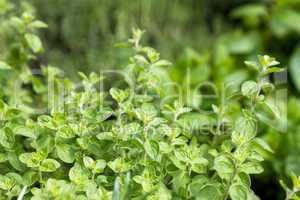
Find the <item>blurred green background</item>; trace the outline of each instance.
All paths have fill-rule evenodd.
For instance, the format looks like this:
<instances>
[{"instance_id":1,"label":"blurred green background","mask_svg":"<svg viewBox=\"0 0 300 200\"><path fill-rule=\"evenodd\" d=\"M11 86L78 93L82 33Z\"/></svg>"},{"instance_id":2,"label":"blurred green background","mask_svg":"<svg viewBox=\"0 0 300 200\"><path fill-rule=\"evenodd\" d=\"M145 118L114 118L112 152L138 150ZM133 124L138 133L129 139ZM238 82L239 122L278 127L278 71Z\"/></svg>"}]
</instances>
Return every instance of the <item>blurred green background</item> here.
<instances>
[{"instance_id":1,"label":"blurred green background","mask_svg":"<svg viewBox=\"0 0 300 200\"><path fill-rule=\"evenodd\" d=\"M252 71L244 66L243 61L249 59L255 59L257 54L266 54L276 57L281 63L282 67L287 68L287 73L283 74L284 86L288 88L289 95L286 103L288 120L288 131L283 133L274 129L265 127L260 131L263 138L267 140L275 151L274 155L268 155L264 174L259 176L255 177L253 188L262 199L283 199L277 192L283 192L279 185L278 180L283 179L292 171L300 176L300 101L299 97L300 85L300 0L184 0L85 0L27 0L13 0L17 6L35 12L39 19L47 23L49 28L40 32L45 48L45 53L39 55L38 61L42 64L49 64L62 68L71 77L77 77L77 71L89 72L121 67L126 64L130 51L115 47L117 43L126 41L131 35L131 27L138 27L147 31L142 42L159 50L162 57L171 61L173 65L164 70L169 79L192 88L199 82L209 80L218 84L227 81L234 80L237 84L252 76ZM191 75L189 83L186 75L189 70ZM185 100L189 103L189 99Z\"/></svg>"}]
</instances>

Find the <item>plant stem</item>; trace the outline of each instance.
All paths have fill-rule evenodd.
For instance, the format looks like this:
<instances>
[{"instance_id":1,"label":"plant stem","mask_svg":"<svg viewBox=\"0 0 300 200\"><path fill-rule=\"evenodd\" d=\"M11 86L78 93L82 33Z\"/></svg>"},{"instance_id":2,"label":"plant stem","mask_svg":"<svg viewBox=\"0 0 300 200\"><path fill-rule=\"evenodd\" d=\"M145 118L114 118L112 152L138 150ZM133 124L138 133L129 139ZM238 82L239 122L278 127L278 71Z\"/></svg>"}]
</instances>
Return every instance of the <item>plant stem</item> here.
<instances>
[{"instance_id":1,"label":"plant stem","mask_svg":"<svg viewBox=\"0 0 300 200\"><path fill-rule=\"evenodd\" d=\"M27 186L24 186L21 191L17 199L18 200L23 200L23 198L26 192L27 188Z\"/></svg>"},{"instance_id":2,"label":"plant stem","mask_svg":"<svg viewBox=\"0 0 300 200\"><path fill-rule=\"evenodd\" d=\"M43 184L42 172L39 170L38 173L41 185L42 184Z\"/></svg>"},{"instance_id":3,"label":"plant stem","mask_svg":"<svg viewBox=\"0 0 300 200\"><path fill-rule=\"evenodd\" d=\"M224 199L222 200L227 200L227 199L229 195L229 190L232 183L235 177L237 172L236 167L235 167L234 171L231 176L229 181L228 182L226 186L225 191Z\"/></svg>"}]
</instances>

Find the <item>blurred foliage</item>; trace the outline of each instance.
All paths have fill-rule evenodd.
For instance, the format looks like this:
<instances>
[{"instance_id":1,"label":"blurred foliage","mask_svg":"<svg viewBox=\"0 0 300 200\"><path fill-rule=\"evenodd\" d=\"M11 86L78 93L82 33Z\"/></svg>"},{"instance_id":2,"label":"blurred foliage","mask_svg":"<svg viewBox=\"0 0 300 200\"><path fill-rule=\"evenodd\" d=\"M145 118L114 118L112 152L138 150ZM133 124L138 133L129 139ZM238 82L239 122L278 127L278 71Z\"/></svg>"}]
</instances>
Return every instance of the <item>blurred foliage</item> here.
<instances>
[{"instance_id":1,"label":"blurred foliage","mask_svg":"<svg viewBox=\"0 0 300 200\"><path fill-rule=\"evenodd\" d=\"M147 30L147 42L156 47L167 57L174 57L180 54L183 48L187 46L197 47L193 39L201 35L208 35L203 17L202 9L204 6L202 1L159 1L137 0L132 1L124 0L107 1L105 0L88 0L83 2L82 0L74 0L71 4L65 0L51 0L46 2L37 0L32 0L33 5L37 8L37 14L52 27L44 36L47 41L47 47L50 51L47 59L53 62L66 67L85 69L87 65L91 69L96 69L107 67L111 67L124 62L128 55L114 46L117 42L121 42L130 37L131 27L138 27ZM203 37L199 43L210 45L209 37Z\"/></svg>"}]
</instances>

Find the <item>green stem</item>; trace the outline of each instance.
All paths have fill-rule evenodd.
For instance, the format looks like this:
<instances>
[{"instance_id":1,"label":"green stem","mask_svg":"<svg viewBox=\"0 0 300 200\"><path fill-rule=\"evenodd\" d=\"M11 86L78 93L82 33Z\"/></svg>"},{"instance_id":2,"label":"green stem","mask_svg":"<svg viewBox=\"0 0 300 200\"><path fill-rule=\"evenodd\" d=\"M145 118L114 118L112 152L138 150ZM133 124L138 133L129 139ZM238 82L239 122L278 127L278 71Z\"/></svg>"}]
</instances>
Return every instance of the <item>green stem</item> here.
<instances>
[{"instance_id":1,"label":"green stem","mask_svg":"<svg viewBox=\"0 0 300 200\"><path fill-rule=\"evenodd\" d=\"M43 180L42 173L39 169L38 172L40 183L42 183L43 186Z\"/></svg>"},{"instance_id":2,"label":"green stem","mask_svg":"<svg viewBox=\"0 0 300 200\"><path fill-rule=\"evenodd\" d=\"M228 196L229 196L229 192L230 186L231 186L234 179L237 173L237 171L236 166L234 170L234 171L231 176L229 181L228 182L225 188L225 194L223 200L227 200Z\"/></svg>"},{"instance_id":3,"label":"green stem","mask_svg":"<svg viewBox=\"0 0 300 200\"><path fill-rule=\"evenodd\" d=\"M95 179L96 173L93 172L92 178L93 182Z\"/></svg>"},{"instance_id":4,"label":"green stem","mask_svg":"<svg viewBox=\"0 0 300 200\"><path fill-rule=\"evenodd\" d=\"M19 194L19 195L17 199L18 200L23 200L24 195L25 195L27 188L27 186L24 186Z\"/></svg>"}]
</instances>

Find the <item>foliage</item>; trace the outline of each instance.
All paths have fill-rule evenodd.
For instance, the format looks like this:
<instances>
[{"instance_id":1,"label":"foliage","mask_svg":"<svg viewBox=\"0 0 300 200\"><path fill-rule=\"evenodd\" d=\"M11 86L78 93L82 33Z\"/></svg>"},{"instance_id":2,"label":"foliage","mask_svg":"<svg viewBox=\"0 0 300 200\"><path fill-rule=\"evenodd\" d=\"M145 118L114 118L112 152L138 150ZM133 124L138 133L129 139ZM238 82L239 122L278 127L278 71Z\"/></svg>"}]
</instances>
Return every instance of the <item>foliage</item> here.
<instances>
[{"instance_id":1,"label":"foliage","mask_svg":"<svg viewBox=\"0 0 300 200\"><path fill-rule=\"evenodd\" d=\"M158 2L131 4L114 1L85 1L83 10L92 11L77 13L83 1L74 1L71 7L62 1L34 1L38 14L43 15L51 25L45 36L47 54L39 55L44 50L36 29L45 28L46 24L34 18L32 6L21 1L21 8L4 0L0 0L1 30L0 70L1 94L1 149L0 153L1 185L3 199L19 197L38 199L86 199L103 198L126 199L130 197L156 199L184 199L188 198L209 199L227 198L236 199L256 199L252 191L271 179L276 181L292 171L299 175L299 125L298 72L299 49L297 39L299 33L298 20L299 1L280 0L276 3L259 1L235 7L227 14L216 12L215 16L211 16L212 30L204 28L205 23L198 12L188 12L194 8L207 10L210 3L200 1L196 4L185 3L165 4ZM42 72L34 73L44 58L69 67L69 73L77 73L73 66L82 65L85 72L90 71L89 67L100 63L104 65L119 63L125 65L132 49L113 50L109 47L113 42L123 40L129 36L129 27L138 24L147 29L146 40L175 61L173 65L164 60L159 60L159 54L152 48L140 46L139 40L142 32L135 30L134 38L130 41L136 54L130 58L129 65L124 71L126 77L119 88L111 88L109 92L99 91L98 85L104 78L94 73L87 75L80 73L82 87L78 90L76 82L63 78L62 71L50 66L42 67ZM276 128L269 128L262 123L261 113L269 110L277 125L284 120L278 119L281 113L270 104L275 85L270 84L265 73L280 71L276 66L277 62L268 56L260 56L257 62L246 62L247 68L241 64L244 59L253 60L258 51L277 56L289 70L288 86L291 91L288 100L288 134L279 134ZM198 84L212 80L224 96L213 100L202 98L203 93L193 96L189 92L197 89ZM264 157L266 170L262 176L254 176L250 187L249 174L262 172L261 162ZM288 198L292 198L297 189L284 186ZM179 92L176 87L165 86L169 80L175 80L181 87ZM164 17L153 17L153 21L149 21L147 16L163 13ZM74 23L80 24L79 32L73 29ZM88 42L77 38L98 38ZM223 89L223 82L233 87ZM194 31L188 31L190 26L197 27ZM111 85L117 85L119 80L113 80ZM51 99L46 95L52 88ZM61 88L65 88L63 99L61 95ZM194 47L182 51L185 46ZM99 20L102 27L95 26ZM211 114L202 114L203 109ZM51 109L43 110L48 104ZM56 6L49 10L49 4ZM108 52L109 56L98 52ZM185 13L194 13L190 17ZM16 9L19 16L15 17ZM127 15L129 11L134 15Z\"/></svg>"},{"instance_id":2,"label":"foliage","mask_svg":"<svg viewBox=\"0 0 300 200\"><path fill-rule=\"evenodd\" d=\"M28 81L19 85L29 84L33 87L29 91L28 98L45 95L44 89L53 96L49 113L36 114L36 107L28 105L26 101L14 105L10 100L12 87L9 82L5 82L5 89L1 103L1 160L2 174L0 178L1 195L3 199L21 198L42 199L200 199L259 199L251 189L250 175L262 173L263 169L260 163L263 160L261 150L270 151L268 145L257 137L257 105L264 105L267 93L261 94L266 85L272 85L265 80L269 74L280 70L275 59L268 56L259 56L257 63L245 62L257 70L258 76L257 81L247 81L242 84L240 93L234 97L244 99L245 106L235 118L226 116L230 110L226 104L212 105L215 120L207 124L212 127L208 134L200 128L191 131L187 125L191 122L189 116L201 115L200 111L193 108L186 107L181 100L164 101L161 80L154 69L170 65L168 61L160 59L159 53L154 48L141 46L140 42L143 32L137 29L133 29L133 38L129 40L135 53L129 60L129 63L125 70L127 87L122 88L111 88L108 93L96 88L97 84L103 80L94 72L87 76L80 72L82 88L78 90L75 83L61 76L61 70L51 67L44 68L41 80L29 71L28 63L42 48L40 40L34 33L34 29L46 27L43 22L35 21L32 15L24 13L21 18L11 17L7 24L21 35L16 40L17 50L25 58L21 60L17 57L11 58L9 53L2 62L2 70L10 70L17 81L20 77L28 77ZM25 105L32 109L30 113L18 105ZM64 91L64 99L60 98L62 90ZM53 91L46 84L54 85ZM27 90L20 86L19 92ZM231 130L227 125L231 125L236 121ZM14 23L10 24L11 19Z\"/></svg>"},{"instance_id":3,"label":"foliage","mask_svg":"<svg viewBox=\"0 0 300 200\"><path fill-rule=\"evenodd\" d=\"M300 187L299 189L300 183L300 178L295 175L294 173L291 173L290 177L292 181L292 189L290 189L281 179L280 183L285 190L286 192L286 198L284 199L289 200L295 199L296 200L300 198L299 195Z\"/></svg>"},{"instance_id":4,"label":"foliage","mask_svg":"<svg viewBox=\"0 0 300 200\"><path fill-rule=\"evenodd\" d=\"M38 16L49 24L52 28L43 35L46 41L47 54L45 56L50 62L62 67L70 74L77 76L70 68L76 68L81 71L88 72L113 66L118 66L125 63L129 53L124 50L121 51L114 47L114 43L122 41L130 37L131 32L129 27L142 27L147 30L146 40L160 50L165 56L172 57L188 44L189 46L194 44L190 39L206 32L201 25L206 23L202 20L196 23L200 26L195 27L193 32L187 37L188 31L193 22L190 19L186 11L194 10L193 15L195 19L201 19L203 14L195 9L202 9L206 1L199 1L189 0L185 2L175 1L155 1L136 0L129 2L121 0L110 1L102 0L88 0L84 2L80 0L73 0L71 5L67 0L53 0L44 2L37 0L28 0L36 8L36 12ZM181 26L174 31L174 27L180 22ZM80 27L80 29L74 29L74 26ZM203 42L209 43L203 38ZM14 0L17 2L23 2L19 0Z\"/></svg>"}]
</instances>

